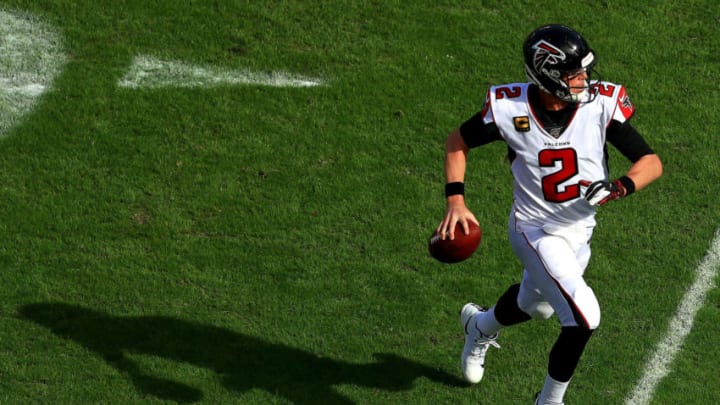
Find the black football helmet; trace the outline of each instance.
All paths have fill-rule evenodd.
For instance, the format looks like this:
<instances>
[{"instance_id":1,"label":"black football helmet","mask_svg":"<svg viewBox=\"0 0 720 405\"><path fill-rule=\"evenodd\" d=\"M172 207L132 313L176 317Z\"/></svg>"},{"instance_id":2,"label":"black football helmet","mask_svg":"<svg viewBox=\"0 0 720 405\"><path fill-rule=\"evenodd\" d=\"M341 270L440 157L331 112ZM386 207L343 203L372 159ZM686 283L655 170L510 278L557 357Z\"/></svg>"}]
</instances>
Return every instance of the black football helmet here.
<instances>
[{"instance_id":1,"label":"black football helmet","mask_svg":"<svg viewBox=\"0 0 720 405\"><path fill-rule=\"evenodd\" d=\"M567 102L575 103L592 101L592 95L589 90L590 76L596 63L596 56L583 37L576 31L566 26L560 25L546 25L537 29L530 34L525 41L523 47L526 74L529 80L537 85L543 90ZM583 92L573 93L566 78L584 72L588 73Z\"/></svg>"}]
</instances>

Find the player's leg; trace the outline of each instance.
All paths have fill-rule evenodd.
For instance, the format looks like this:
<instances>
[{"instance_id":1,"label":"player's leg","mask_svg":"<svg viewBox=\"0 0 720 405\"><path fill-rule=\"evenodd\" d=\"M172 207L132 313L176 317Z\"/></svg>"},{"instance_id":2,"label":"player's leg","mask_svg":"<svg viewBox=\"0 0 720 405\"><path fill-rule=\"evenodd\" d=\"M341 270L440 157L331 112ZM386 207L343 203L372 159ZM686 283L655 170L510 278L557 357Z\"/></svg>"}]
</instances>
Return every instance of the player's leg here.
<instances>
[{"instance_id":1,"label":"player's leg","mask_svg":"<svg viewBox=\"0 0 720 405\"><path fill-rule=\"evenodd\" d=\"M563 399L566 391L587 343L589 340L594 330L579 326L569 326L567 327L562 327L561 332L550 353L548 363L548 370L543 388L538 397L536 403L545 405L562 404Z\"/></svg>"},{"instance_id":2,"label":"player's leg","mask_svg":"<svg viewBox=\"0 0 720 405\"><path fill-rule=\"evenodd\" d=\"M548 319L553 313L552 307L545 299L525 269L523 273L523 278L521 283L510 286L493 307L486 312L478 315L476 321L478 329L488 336L496 333L503 327L514 325L532 319ZM511 231L510 236L511 244L519 257L535 257L535 248L529 244L523 234ZM541 237L542 231L538 230L537 234Z\"/></svg>"},{"instance_id":3,"label":"player's leg","mask_svg":"<svg viewBox=\"0 0 720 405\"><path fill-rule=\"evenodd\" d=\"M548 364L548 373L543 390L538 399L538 404L561 404L566 390L573 375L586 344L600 321L600 309L595 295L582 277L590 255L589 245L583 244L575 252L564 238L540 233L525 233L526 246L532 246L531 250L524 249L518 253L526 267L526 278L521 286L521 306L526 306L533 302L532 295L522 296L523 292L529 290L538 293L557 313L562 327L560 335L550 353Z\"/></svg>"},{"instance_id":4,"label":"player's leg","mask_svg":"<svg viewBox=\"0 0 720 405\"><path fill-rule=\"evenodd\" d=\"M518 298L521 284L514 284L507 289L494 306L487 310L472 303L466 304L461 311L460 318L461 324L465 333L465 343L461 359L463 374L466 380L472 383L477 383L482 379L484 372L485 356L490 346L499 347L495 341L501 328L523 322L531 319L530 315L519 307Z\"/></svg>"},{"instance_id":5,"label":"player's leg","mask_svg":"<svg viewBox=\"0 0 720 405\"><path fill-rule=\"evenodd\" d=\"M531 241L534 251L520 259L525 263L528 279L540 294L551 306L558 316L561 326L582 326L588 329L596 329L600 322L600 308L594 293L583 278L584 270L589 254L589 245L584 245L578 252L573 251L563 239L555 236L547 235Z\"/></svg>"},{"instance_id":6,"label":"player's leg","mask_svg":"<svg viewBox=\"0 0 720 405\"><path fill-rule=\"evenodd\" d=\"M547 319L553 314L553 307L544 297L542 290L551 290L550 296L557 297L556 302L563 300L557 295L558 287L552 282L552 278L545 277L540 279L542 289L535 282L526 269L521 283L510 286L493 307L488 310L471 303L463 307L460 318L466 337L462 357L463 374L467 380L473 383L479 382L484 374L485 356L490 346L499 347L495 341L501 328L523 322L533 318L538 319ZM510 237L512 246L523 263L528 260L533 268L545 269L537 253L537 242L548 234L540 229L530 232L529 238L526 234L514 232L515 227L511 226ZM578 276L583 283L582 275L589 259L589 246L578 251L575 258L567 255L574 253L567 248L562 238L554 238L561 243L560 251L555 251L551 242L546 248L548 255L561 258L560 262L576 262L567 271ZM554 356L561 361L553 360L553 364L565 364L564 355L561 349L559 356ZM568 302L559 304L567 316ZM555 270L557 274L562 270L561 266Z\"/></svg>"},{"instance_id":7,"label":"player's leg","mask_svg":"<svg viewBox=\"0 0 720 405\"><path fill-rule=\"evenodd\" d=\"M518 308L529 315L533 319L544 320L548 319L554 314L554 310L547 300L543 296L539 288L536 286L526 270L524 270L523 278L518 290L517 303Z\"/></svg>"},{"instance_id":8,"label":"player's leg","mask_svg":"<svg viewBox=\"0 0 720 405\"><path fill-rule=\"evenodd\" d=\"M488 310L483 313L478 314L474 320L478 329L484 334L489 336L495 334L502 328L524 322L531 319L531 316L520 308L518 304L518 298L521 284L519 283L510 286L498 300L496 304Z\"/></svg>"}]
</instances>

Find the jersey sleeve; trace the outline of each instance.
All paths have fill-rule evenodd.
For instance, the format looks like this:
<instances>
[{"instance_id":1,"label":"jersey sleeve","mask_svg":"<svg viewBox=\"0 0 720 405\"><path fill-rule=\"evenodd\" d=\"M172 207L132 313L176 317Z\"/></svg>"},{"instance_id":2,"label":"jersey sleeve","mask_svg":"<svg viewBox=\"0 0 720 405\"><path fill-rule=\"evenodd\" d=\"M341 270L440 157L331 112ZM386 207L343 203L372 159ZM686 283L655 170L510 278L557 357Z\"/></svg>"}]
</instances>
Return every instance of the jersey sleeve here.
<instances>
[{"instance_id":1,"label":"jersey sleeve","mask_svg":"<svg viewBox=\"0 0 720 405\"><path fill-rule=\"evenodd\" d=\"M491 100L491 93L492 89L488 89L486 93L485 99L480 113L485 124L489 124L494 123L494 119L493 112L491 106L492 105Z\"/></svg>"},{"instance_id":2,"label":"jersey sleeve","mask_svg":"<svg viewBox=\"0 0 720 405\"><path fill-rule=\"evenodd\" d=\"M460 134L467 145L471 148L479 146L502 139L498 129L494 121L491 105L490 96L490 92L488 91L482 108L479 112L463 123L460 127Z\"/></svg>"},{"instance_id":3,"label":"jersey sleeve","mask_svg":"<svg viewBox=\"0 0 720 405\"><path fill-rule=\"evenodd\" d=\"M654 152L644 139L638 132L629 122L621 123L616 121L612 121L606 132L608 142L618 149L627 159L634 163L644 156L650 154L654 154Z\"/></svg>"},{"instance_id":4,"label":"jersey sleeve","mask_svg":"<svg viewBox=\"0 0 720 405\"><path fill-rule=\"evenodd\" d=\"M619 86L617 99L615 108L613 114L612 119L622 124L629 120L634 114L635 108L628 95L625 86Z\"/></svg>"}]
</instances>

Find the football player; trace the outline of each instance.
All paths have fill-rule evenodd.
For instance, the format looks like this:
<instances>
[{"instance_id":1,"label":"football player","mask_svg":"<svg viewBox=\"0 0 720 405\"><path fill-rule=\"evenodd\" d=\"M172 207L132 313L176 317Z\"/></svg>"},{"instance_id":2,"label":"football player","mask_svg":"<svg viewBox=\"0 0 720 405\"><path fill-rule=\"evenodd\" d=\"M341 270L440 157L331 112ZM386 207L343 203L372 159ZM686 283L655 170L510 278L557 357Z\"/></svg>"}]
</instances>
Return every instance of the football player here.
<instances>
[{"instance_id":1,"label":"football player","mask_svg":"<svg viewBox=\"0 0 720 405\"><path fill-rule=\"evenodd\" d=\"M445 238L454 238L455 224L460 223L467 234L467 222L479 222L464 202L464 178L469 149L500 140L506 144L514 181L508 233L511 246L523 266L522 281L509 287L489 310L469 302L461 309L460 320L466 336L462 357L463 377L471 383L478 383L483 377L486 354L490 346L500 348L496 340L500 329L533 319L547 319L556 313L560 326L560 333L549 354L547 373L542 389L535 399L535 404L562 404L565 393L588 340L600 323L601 313L597 298L583 276L591 254L590 245L597 207L627 196L643 188L661 176L663 168L659 158L629 121L635 110L625 88L619 84L593 79L597 57L584 38L573 29L560 25L546 25L535 30L524 40L523 51L527 83L511 83L490 87L481 110L448 135L445 146L446 214L436 230ZM624 176L609 179L607 143L618 149L631 162Z\"/></svg>"}]
</instances>

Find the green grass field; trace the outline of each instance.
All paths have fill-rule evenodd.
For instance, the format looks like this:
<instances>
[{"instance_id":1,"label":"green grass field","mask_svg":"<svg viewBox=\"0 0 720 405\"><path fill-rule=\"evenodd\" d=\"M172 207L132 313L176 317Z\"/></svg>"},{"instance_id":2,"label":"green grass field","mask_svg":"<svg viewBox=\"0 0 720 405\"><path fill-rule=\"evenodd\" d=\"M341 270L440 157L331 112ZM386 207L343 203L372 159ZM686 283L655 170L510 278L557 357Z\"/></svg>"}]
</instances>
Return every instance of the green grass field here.
<instances>
[{"instance_id":1,"label":"green grass field","mask_svg":"<svg viewBox=\"0 0 720 405\"><path fill-rule=\"evenodd\" d=\"M499 341L503 349L488 354L486 377L478 387L463 384L458 364L464 338L456 315L466 301L490 304L522 273L505 237L512 182L500 142L471 152L467 179L467 203L483 225L483 245L469 261L445 266L427 256L427 239L444 215L442 148L446 134L479 109L488 85L524 80L520 43L533 28L549 22L567 23L582 32L599 55L602 78L626 85L638 111L633 121L665 163L665 175L643 192L600 209L587 278L602 303L603 319L584 356L566 397L567 404L622 404L632 392L694 278L720 224L718 87L720 2L714 1L583 1L574 3L513 1L187 1L3 0L0 4L0 274L0 404L168 403L425 404L529 404L545 378L547 354L558 333L557 321L527 323L505 331ZM720 362L720 291L712 286L668 374L652 393L652 404L720 404L717 367ZM232 76L263 77L273 73L316 79L320 86L275 86L228 82ZM120 85L140 56L159 63L147 69L144 85ZM619 176L628 165L619 154L611 155L612 172ZM188 81L201 73L226 79ZM151 82L159 72L166 82Z\"/></svg>"}]
</instances>

